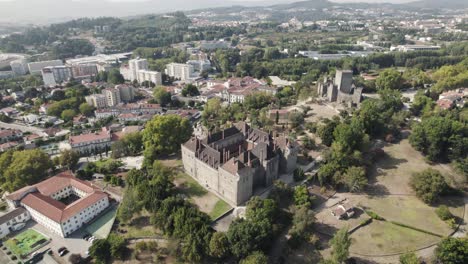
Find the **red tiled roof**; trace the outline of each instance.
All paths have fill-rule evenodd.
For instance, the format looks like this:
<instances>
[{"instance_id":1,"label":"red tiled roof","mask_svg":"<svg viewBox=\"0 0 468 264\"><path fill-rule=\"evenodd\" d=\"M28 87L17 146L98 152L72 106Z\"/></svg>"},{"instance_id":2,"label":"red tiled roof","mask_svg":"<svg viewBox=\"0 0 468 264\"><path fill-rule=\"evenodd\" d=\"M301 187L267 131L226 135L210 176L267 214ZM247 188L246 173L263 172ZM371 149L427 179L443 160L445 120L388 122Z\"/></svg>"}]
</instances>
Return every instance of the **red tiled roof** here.
<instances>
[{"instance_id":1,"label":"red tiled roof","mask_svg":"<svg viewBox=\"0 0 468 264\"><path fill-rule=\"evenodd\" d=\"M81 211L107 196L108 195L86 182L76 178L69 172L63 172L44 181L32 186L27 186L7 196L8 199L13 200L17 200L21 199L21 203L37 211L52 220L59 223L66 221ZM88 194L87 195L71 204L66 205L52 198L51 195L67 187L68 186L72 186Z\"/></svg>"},{"instance_id":2,"label":"red tiled roof","mask_svg":"<svg viewBox=\"0 0 468 264\"><path fill-rule=\"evenodd\" d=\"M111 139L111 136L109 132L107 131L101 131L97 133L92 133L84 134L76 136L71 136L69 139L70 144L74 144L90 142L98 140L109 139Z\"/></svg>"},{"instance_id":3,"label":"red tiled roof","mask_svg":"<svg viewBox=\"0 0 468 264\"><path fill-rule=\"evenodd\" d=\"M4 130L0 130L0 138L13 136L13 135L17 134L21 134L21 131L17 130L6 129Z\"/></svg>"}]
</instances>

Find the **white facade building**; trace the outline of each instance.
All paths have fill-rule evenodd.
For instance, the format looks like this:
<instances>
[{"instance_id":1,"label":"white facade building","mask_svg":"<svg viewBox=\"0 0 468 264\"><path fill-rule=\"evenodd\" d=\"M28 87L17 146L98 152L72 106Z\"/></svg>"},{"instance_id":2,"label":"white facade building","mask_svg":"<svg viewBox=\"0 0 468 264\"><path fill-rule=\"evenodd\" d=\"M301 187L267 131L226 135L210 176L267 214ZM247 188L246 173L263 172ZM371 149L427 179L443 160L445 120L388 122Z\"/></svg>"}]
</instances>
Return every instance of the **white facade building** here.
<instances>
[{"instance_id":1,"label":"white facade building","mask_svg":"<svg viewBox=\"0 0 468 264\"><path fill-rule=\"evenodd\" d=\"M27 60L21 59L20 60L16 60L11 62L10 63L11 68L15 75L24 75L28 73L28 67L26 61Z\"/></svg>"},{"instance_id":2,"label":"white facade building","mask_svg":"<svg viewBox=\"0 0 468 264\"><path fill-rule=\"evenodd\" d=\"M75 178L71 172L64 172L32 186L27 186L5 197L10 208L23 208L30 214L31 218L54 233L62 237L66 237L83 226L104 211L109 205L108 195L93 186L87 182ZM64 200L64 198L68 198L68 202Z\"/></svg>"},{"instance_id":3,"label":"white facade building","mask_svg":"<svg viewBox=\"0 0 468 264\"><path fill-rule=\"evenodd\" d=\"M171 63L166 66L166 74L179 80L184 81L189 79L194 76L193 75L194 71L194 67L193 66L189 64Z\"/></svg>"},{"instance_id":4,"label":"white facade building","mask_svg":"<svg viewBox=\"0 0 468 264\"><path fill-rule=\"evenodd\" d=\"M118 89L112 88L107 88L109 89L104 89L102 92L105 97L106 97L107 105L108 106L110 107L115 106L121 103L122 101L120 96L120 92Z\"/></svg>"},{"instance_id":5,"label":"white facade building","mask_svg":"<svg viewBox=\"0 0 468 264\"><path fill-rule=\"evenodd\" d=\"M162 76L160 72L154 71L144 70L140 70L138 73L138 82L141 83L147 81L154 83L157 87L158 86L162 85Z\"/></svg>"},{"instance_id":6,"label":"white facade building","mask_svg":"<svg viewBox=\"0 0 468 264\"><path fill-rule=\"evenodd\" d=\"M85 98L86 102L90 105L98 109L106 108L107 106L107 100L105 95L101 94L92 94L94 95L86 96Z\"/></svg>"},{"instance_id":7,"label":"white facade building","mask_svg":"<svg viewBox=\"0 0 468 264\"><path fill-rule=\"evenodd\" d=\"M140 70L148 70L148 63L146 59L140 59L139 58L135 59L129 60L129 65L130 73L129 78L130 76L130 81L134 81L135 80L139 81L138 79Z\"/></svg>"},{"instance_id":8,"label":"white facade building","mask_svg":"<svg viewBox=\"0 0 468 264\"><path fill-rule=\"evenodd\" d=\"M23 224L30 220L30 216L29 212L25 209L21 207L19 207L1 216L0 217L0 239L1 239L6 236L11 232L16 230L15 226Z\"/></svg>"},{"instance_id":9,"label":"white facade building","mask_svg":"<svg viewBox=\"0 0 468 264\"><path fill-rule=\"evenodd\" d=\"M74 151L81 153L100 153L105 152L106 148L110 148L112 141L112 137L111 133L108 129L104 127L100 132L84 134L79 135L75 136L71 136L69 139L69 143Z\"/></svg>"},{"instance_id":10,"label":"white facade building","mask_svg":"<svg viewBox=\"0 0 468 264\"><path fill-rule=\"evenodd\" d=\"M68 81L72 76L72 72L71 67L65 66L54 66L50 67L46 67L41 70L44 83L44 85L49 86L57 86L55 85L65 82L63 81Z\"/></svg>"}]
</instances>

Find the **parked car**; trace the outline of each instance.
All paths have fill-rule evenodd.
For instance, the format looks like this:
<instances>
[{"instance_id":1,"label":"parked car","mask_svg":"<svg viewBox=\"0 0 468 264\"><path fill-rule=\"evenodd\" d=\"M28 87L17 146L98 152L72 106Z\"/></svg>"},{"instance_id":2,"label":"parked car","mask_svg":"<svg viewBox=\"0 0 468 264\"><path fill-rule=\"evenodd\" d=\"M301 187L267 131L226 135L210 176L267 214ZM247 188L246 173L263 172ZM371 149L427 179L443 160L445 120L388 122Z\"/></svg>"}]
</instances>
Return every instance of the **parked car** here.
<instances>
[{"instance_id":1,"label":"parked car","mask_svg":"<svg viewBox=\"0 0 468 264\"><path fill-rule=\"evenodd\" d=\"M64 256L68 253L70 252L65 248L65 249L59 252L59 256Z\"/></svg>"},{"instance_id":2,"label":"parked car","mask_svg":"<svg viewBox=\"0 0 468 264\"><path fill-rule=\"evenodd\" d=\"M91 236L90 234L85 234L82 238L87 241Z\"/></svg>"}]
</instances>

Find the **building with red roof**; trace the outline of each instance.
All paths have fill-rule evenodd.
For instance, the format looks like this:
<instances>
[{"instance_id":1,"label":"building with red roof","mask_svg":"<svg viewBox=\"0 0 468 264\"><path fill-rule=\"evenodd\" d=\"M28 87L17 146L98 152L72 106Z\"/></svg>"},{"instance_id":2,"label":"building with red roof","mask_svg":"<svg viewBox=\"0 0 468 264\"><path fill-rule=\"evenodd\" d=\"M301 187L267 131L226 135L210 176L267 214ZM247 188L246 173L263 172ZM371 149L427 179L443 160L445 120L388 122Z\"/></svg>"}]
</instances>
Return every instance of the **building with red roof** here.
<instances>
[{"instance_id":1,"label":"building with red roof","mask_svg":"<svg viewBox=\"0 0 468 264\"><path fill-rule=\"evenodd\" d=\"M63 172L59 174L34 185L24 187L6 196L6 201L11 208L22 208L26 209L34 220L51 231L63 237L66 237L89 222L103 211L109 206L109 202L108 195L92 185L88 182L75 178L71 172Z\"/></svg>"}]
</instances>

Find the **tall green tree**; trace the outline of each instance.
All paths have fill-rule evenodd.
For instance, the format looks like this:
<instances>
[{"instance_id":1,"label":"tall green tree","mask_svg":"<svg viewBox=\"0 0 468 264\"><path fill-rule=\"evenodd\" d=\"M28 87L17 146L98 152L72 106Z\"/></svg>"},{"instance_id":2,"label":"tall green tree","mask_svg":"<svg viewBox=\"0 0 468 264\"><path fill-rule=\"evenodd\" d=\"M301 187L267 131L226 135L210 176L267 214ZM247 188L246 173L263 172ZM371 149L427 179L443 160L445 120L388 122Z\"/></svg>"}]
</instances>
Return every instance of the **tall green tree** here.
<instances>
[{"instance_id":1,"label":"tall green tree","mask_svg":"<svg viewBox=\"0 0 468 264\"><path fill-rule=\"evenodd\" d=\"M387 69L381 72L380 72L379 76L376 80L376 85L378 89L401 89L403 84L403 78L401 73L394 69Z\"/></svg>"},{"instance_id":2,"label":"tall green tree","mask_svg":"<svg viewBox=\"0 0 468 264\"><path fill-rule=\"evenodd\" d=\"M440 195L447 190L448 186L444 178L440 172L431 168L430 168L418 173L414 173L410 182L411 187L413 188L416 193L416 195L426 203L431 204L438 200Z\"/></svg>"},{"instance_id":3,"label":"tall green tree","mask_svg":"<svg viewBox=\"0 0 468 264\"><path fill-rule=\"evenodd\" d=\"M153 95L157 103L161 105L161 106L165 106L171 103L171 93L170 93L163 87L156 87L153 92Z\"/></svg>"},{"instance_id":4,"label":"tall green tree","mask_svg":"<svg viewBox=\"0 0 468 264\"><path fill-rule=\"evenodd\" d=\"M435 251L436 258L440 263L449 264L461 264L468 263L468 238L464 237L460 238L449 237L443 239L438 245Z\"/></svg>"},{"instance_id":5,"label":"tall green tree","mask_svg":"<svg viewBox=\"0 0 468 264\"><path fill-rule=\"evenodd\" d=\"M30 184L34 184L42 180L46 177L48 172L52 167L52 163L47 154L38 149L17 151L12 154L11 158L11 162L7 168L2 173L2 181L3 183L2 188L11 192Z\"/></svg>"},{"instance_id":6,"label":"tall green tree","mask_svg":"<svg viewBox=\"0 0 468 264\"><path fill-rule=\"evenodd\" d=\"M191 137L193 129L188 119L175 115L167 115L163 116L157 116L147 123L143 133L144 155L146 165L152 164L158 155L168 155L179 151L181 144L187 141Z\"/></svg>"},{"instance_id":7,"label":"tall green tree","mask_svg":"<svg viewBox=\"0 0 468 264\"><path fill-rule=\"evenodd\" d=\"M108 82L112 84L123 84L125 81L123 76L118 69L112 69L108 74L107 78L107 82Z\"/></svg>"},{"instance_id":8,"label":"tall green tree","mask_svg":"<svg viewBox=\"0 0 468 264\"><path fill-rule=\"evenodd\" d=\"M349 237L348 230L347 228L343 228L338 231L333 237L330 242L330 244L332 248L332 259L337 263L342 263L348 259L349 253L349 249L351 245L351 238Z\"/></svg>"},{"instance_id":9,"label":"tall green tree","mask_svg":"<svg viewBox=\"0 0 468 264\"><path fill-rule=\"evenodd\" d=\"M63 150L60 155L59 161L60 165L64 168L66 168L69 170L73 170L75 169L77 164L78 164L79 158L79 154L76 152L72 150Z\"/></svg>"}]
</instances>

